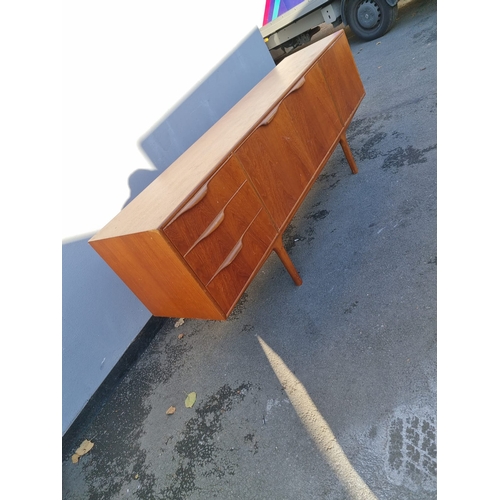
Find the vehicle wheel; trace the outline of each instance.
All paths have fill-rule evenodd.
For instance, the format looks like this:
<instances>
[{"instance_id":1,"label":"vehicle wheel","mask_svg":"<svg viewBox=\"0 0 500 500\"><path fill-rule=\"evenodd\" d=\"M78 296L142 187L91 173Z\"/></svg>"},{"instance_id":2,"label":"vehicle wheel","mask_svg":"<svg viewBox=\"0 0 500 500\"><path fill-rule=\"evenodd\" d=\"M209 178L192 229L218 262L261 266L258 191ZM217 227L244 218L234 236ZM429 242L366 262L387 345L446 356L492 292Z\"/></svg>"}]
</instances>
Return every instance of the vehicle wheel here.
<instances>
[{"instance_id":1,"label":"vehicle wheel","mask_svg":"<svg viewBox=\"0 0 500 500\"><path fill-rule=\"evenodd\" d=\"M391 28L395 22L397 16L398 8L397 4L393 7L389 6L385 0L351 0L347 2L346 11L347 23L356 36L363 40L369 41L380 37L386 34Z\"/></svg>"}]
</instances>

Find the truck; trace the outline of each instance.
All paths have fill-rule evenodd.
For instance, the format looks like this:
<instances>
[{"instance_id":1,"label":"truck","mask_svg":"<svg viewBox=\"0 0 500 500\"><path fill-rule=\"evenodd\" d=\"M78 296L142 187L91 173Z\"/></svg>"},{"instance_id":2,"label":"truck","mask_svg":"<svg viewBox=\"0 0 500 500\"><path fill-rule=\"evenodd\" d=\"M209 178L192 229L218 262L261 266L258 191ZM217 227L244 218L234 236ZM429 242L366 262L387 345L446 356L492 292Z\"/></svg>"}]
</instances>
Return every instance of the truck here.
<instances>
[{"instance_id":1,"label":"truck","mask_svg":"<svg viewBox=\"0 0 500 500\"><path fill-rule=\"evenodd\" d=\"M263 22L260 32L269 50L280 49L286 52L310 41L312 36L320 30L320 25L330 23L335 27L341 24L348 26L355 35L362 40L369 41L383 36L391 29L396 20L398 9L398 0L332 0L328 1L320 0L266 0Z\"/></svg>"}]
</instances>

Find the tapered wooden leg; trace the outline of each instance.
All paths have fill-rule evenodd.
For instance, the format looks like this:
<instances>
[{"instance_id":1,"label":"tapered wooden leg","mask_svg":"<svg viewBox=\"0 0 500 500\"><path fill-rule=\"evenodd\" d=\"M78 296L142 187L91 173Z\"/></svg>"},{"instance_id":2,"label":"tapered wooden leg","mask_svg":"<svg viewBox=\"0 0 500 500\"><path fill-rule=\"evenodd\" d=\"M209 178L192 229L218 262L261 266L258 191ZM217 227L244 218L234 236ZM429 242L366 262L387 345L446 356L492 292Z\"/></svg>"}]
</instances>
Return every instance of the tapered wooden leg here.
<instances>
[{"instance_id":1,"label":"tapered wooden leg","mask_svg":"<svg viewBox=\"0 0 500 500\"><path fill-rule=\"evenodd\" d=\"M357 174L358 173L358 169L351 151L347 141L345 133L343 133L340 138L340 143L343 150L346 158L350 166L351 170L353 174Z\"/></svg>"},{"instance_id":2,"label":"tapered wooden leg","mask_svg":"<svg viewBox=\"0 0 500 500\"><path fill-rule=\"evenodd\" d=\"M302 280L294 265L289 256L283 245L282 237L280 235L275 242L274 250L282 262L284 266L289 273L292 279L297 286L299 286L302 284Z\"/></svg>"}]
</instances>

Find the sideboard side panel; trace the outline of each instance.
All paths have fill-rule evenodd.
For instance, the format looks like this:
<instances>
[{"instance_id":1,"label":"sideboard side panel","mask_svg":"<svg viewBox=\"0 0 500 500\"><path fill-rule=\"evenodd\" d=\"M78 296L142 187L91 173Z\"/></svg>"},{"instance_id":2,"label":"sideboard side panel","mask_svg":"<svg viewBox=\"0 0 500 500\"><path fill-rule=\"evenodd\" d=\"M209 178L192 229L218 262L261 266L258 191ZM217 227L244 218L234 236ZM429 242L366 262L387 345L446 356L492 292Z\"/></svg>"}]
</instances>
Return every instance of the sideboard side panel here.
<instances>
[{"instance_id":1,"label":"sideboard side panel","mask_svg":"<svg viewBox=\"0 0 500 500\"><path fill-rule=\"evenodd\" d=\"M226 319L224 315L205 289L191 272L177 252L171 248L162 232L155 230L107 239L92 241L91 244L97 252L150 311L153 315L161 317L188 317L202 319Z\"/></svg>"}]
</instances>

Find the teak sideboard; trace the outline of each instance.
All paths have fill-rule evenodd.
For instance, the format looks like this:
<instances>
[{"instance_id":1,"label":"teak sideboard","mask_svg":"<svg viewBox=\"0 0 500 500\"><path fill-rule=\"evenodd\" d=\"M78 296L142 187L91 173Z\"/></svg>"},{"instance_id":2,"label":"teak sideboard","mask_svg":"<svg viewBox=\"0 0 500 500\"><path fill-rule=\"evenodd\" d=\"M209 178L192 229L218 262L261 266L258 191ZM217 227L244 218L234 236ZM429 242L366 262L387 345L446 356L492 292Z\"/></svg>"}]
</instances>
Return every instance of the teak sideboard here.
<instances>
[{"instance_id":1,"label":"teak sideboard","mask_svg":"<svg viewBox=\"0 0 500 500\"><path fill-rule=\"evenodd\" d=\"M271 252L275 250L297 286L303 282L283 246L282 235L339 141L353 173L358 172L344 133L365 94L344 30L339 31L286 58L264 78L212 127L88 242L149 310L155 316L223 320L227 318Z\"/></svg>"}]
</instances>

